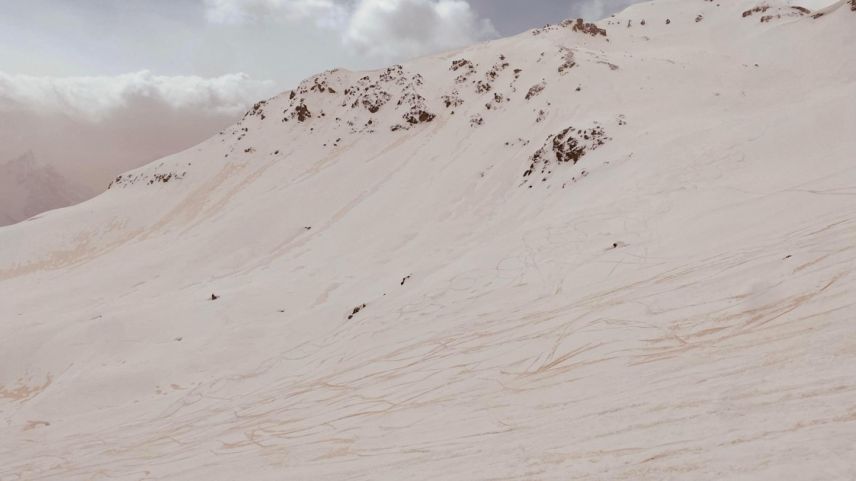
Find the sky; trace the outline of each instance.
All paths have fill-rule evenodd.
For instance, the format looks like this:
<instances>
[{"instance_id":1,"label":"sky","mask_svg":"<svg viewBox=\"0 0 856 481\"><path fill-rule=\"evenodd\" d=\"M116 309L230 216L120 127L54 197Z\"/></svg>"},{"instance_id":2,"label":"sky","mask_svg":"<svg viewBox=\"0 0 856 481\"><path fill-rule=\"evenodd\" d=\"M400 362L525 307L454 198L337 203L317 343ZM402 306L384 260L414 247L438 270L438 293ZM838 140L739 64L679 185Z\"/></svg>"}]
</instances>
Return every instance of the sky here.
<instances>
[{"instance_id":1,"label":"sky","mask_svg":"<svg viewBox=\"0 0 856 481\"><path fill-rule=\"evenodd\" d=\"M114 174L195 144L234 121L251 103L292 87L309 75L335 67L362 69L379 67L422 55L521 32L534 27L572 17L602 18L633 2L629 0L0 0L0 162L27 152L92 190L99 190Z\"/></svg>"}]
</instances>

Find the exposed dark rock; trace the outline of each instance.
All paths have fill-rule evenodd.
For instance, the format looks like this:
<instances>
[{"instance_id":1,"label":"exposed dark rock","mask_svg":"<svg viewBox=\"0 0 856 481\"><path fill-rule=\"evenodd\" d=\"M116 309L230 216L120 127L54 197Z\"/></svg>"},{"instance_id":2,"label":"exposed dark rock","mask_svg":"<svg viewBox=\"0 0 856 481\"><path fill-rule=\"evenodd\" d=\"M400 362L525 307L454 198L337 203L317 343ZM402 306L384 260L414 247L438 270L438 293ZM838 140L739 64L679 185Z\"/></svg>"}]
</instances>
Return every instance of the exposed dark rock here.
<instances>
[{"instance_id":1,"label":"exposed dark rock","mask_svg":"<svg viewBox=\"0 0 856 481\"><path fill-rule=\"evenodd\" d=\"M350 320L351 319L362 310L366 308L366 304L360 304L362 305L353 308L351 313L346 317Z\"/></svg>"},{"instance_id":2,"label":"exposed dark rock","mask_svg":"<svg viewBox=\"0 0 856 481\"><path fill-rule=\"evenodd\" d=\"M496 108L506 100L505 96L497 92L496 92L491 100L484 105L487 110L492 110Z\"/></svg>"},{"instance_id":3,"label":"exposed dark rock","mask_svg":"<svg viewBox=\"0 0 856 481\"><path fill-rule=\"evenodd\" d=\"M563 63L558 67L558 71L561 75L565 73L576 65L574 54L572 50L566 48L562 48L561 52L564 53L563 59Z\"/></svg>"},{"instance_id":4,"label":"exposed dark rock","mask_svg":"<svg viewBox=\"0 0 856 481\"><path fill-rule=\"evenodd\" d=\"M763 13L767 11L770 7L767 5L759 5L743 12L741 17L745 18L753 15L756 13Z\"/></svg>"},{"instance_id":5,"label":"exposed dark rock","mask_svg":"<svg viewBox=\"0 0 856 481\"><path fill-rule=\"evenodd\" d=\"M476 93L480 94L488 92L492 89L492 85L490 83L482 81L478 81L476 85Z\"/></svg>"},{"instance_id":6,"label":"exposed dark rock","mask_svg":"<svg viewBox=\"0 0 856 481\"><path fill-rule=\"evenodd\" d=\"M267 101L262 100L254 104L252 108L244 115L244 118L255 116L260 116L263 121L266 117L264 113L264 106L266 105Z\"/></svg>"},{"instance_id":7,"label":"exposed dark rock","mask_svg":"<svg viewBox=\"0 0 856 481\"><path fill-rule=\"evenodd\" d=\"M546 83L542 81L542 82L531 87L528 91L525 97L526 100L529 100L534 97L540 94L546 87Z\"/></svg>"},{"instance_id":8,"label":"exposed dark rock","mask_svg":"<svg viewBox=\"0 0 856 481\"><path fill-rule=\"evenodd\" d=\"M299 122L303 122L312 117L312 113L302 101L295 109L296 118Z\"/></svg>"},{"instance_id":9,"label":"exposed dark rock","mask_svg":"<svg viewBox=\"0 0 856 481\"><path fill-rule=\"evenodd\" d=\"M529 159L530 165L523 174L524 178L532 175L539 167L543 182L552 171L550 167L554 161L559 165L568 163L575 164L590 150L594 150L603 145L609 140L603 128L598 125L590 129L583 130L572 127L567 128L557 134L549 136L542 147L537 150Z\"/></svg>"},{"instance_id":10,"label":"exposed dark rock","mask_svg":"<svg viewBox=\"0 0 856 481\"><path fill-rule=\"evenodd\" d=\"M571 29L575 32L580 32L594 37L601 36L607 37L607 31L599 27L593 23L586 23L582 18L578 18L574 21L568 20L564 21L561 25L565 27L572 25Z\"/></svg>"},{"instance_id":11,"label":"exposed dark rock","mask_svg":"<svg viewBox=\"0 0 856 481\"><path fill-rule=\"evenodd\" d=\"M441 97L443 101L446 108L452 108L460 106L465 102L461 99L458 91L455 90L450 93Z\"/></svg>"},{"instance_id":12,"label":"exposed dark rock","mask_svg":"<svg viewBox=\"0 0 856 481\"><path fill-rule=\"evenodd\" d=\"M453 60L450 69L452 71L456 71L462 68L470 69L474 67L471 61L464 59Z\"/></svg>"},{"instance_id":13,"label":"exposed dark rock","mask_svg":"<svg viewBox=\"0 0 856 481\"><path fill-rule=\"evenodd\" d=\"M422 110L412 110L412 111L405 113L403 117L405 121L412 125L425 122L431 122L435 117L435 115L426 111Z\"/></svg>"}]
</instances>

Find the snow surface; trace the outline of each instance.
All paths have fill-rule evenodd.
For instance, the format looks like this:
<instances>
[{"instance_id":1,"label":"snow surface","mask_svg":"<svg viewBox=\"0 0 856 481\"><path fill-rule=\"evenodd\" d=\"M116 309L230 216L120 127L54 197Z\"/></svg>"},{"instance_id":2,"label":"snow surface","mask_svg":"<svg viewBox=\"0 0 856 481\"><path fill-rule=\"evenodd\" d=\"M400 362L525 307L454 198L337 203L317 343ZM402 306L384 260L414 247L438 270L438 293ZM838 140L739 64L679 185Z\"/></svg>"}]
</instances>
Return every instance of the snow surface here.
<instances>
[{"instance_id":1,"label":"snow surface","mask_svg":"<svg viewBox=\"0 0 856 481\"><path fill-rule=\"evenodd\" d=\"M817 16L774 1L744 16L758 4L746 1L660 0L639 4L594 26L571 22L373 72L330 71L252 109L243 121L198 146L123 175L101 197L0 230L0 480L283 480L856 479L856 109L856 6L840 0Z\"/></svg>"}]
</instances>

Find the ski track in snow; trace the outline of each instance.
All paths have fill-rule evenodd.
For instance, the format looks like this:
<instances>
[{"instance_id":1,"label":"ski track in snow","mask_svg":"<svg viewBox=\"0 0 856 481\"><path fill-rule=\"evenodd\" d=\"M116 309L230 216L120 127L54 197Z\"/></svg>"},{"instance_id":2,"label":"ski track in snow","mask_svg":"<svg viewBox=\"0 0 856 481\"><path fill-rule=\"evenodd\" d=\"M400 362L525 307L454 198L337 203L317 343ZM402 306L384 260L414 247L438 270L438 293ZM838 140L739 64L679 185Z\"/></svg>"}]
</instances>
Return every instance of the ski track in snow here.
<instances>
[{"instance_id":1,"label":"ski track in snow","mask_svg":"<svg viewBox=\"0 0 856 481\"><path fill-rule=\"evenodd\" d=\"M854 131L856 124L856 14L845 1L829 5L817 19L782 2L744 16L757 2L660 1L640 4L598 24L608 35L580 33L570 22L367 74L333 70L252 109L244 120L202 144L124 175L96 199L0 230L0 480L313 480L856 479L856 334L856 179ZM605 131L603 145L582 136L598 125ZM454 91L462 104L446 107L441 99Z\"/></svg>"}]
</instances>

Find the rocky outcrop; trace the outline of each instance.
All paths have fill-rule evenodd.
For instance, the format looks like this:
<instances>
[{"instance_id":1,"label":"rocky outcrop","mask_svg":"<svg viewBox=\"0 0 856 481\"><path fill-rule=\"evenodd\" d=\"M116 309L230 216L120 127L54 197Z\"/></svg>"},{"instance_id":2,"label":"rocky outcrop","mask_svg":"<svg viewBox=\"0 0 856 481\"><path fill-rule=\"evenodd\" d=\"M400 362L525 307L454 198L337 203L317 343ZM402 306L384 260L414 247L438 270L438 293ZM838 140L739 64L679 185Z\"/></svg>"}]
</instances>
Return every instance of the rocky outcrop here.
<instances>
[{"instance_id":1,"label":"rocky outcrop","mask_svg":"<svg viewBox=\"0 0 856 481\"><path fill-rule=\"evenodd\" d=\"M538 172L542 175L542 180L546 181L553 165L569 164L574 165L589 152L597 149L610 140L602 126L597 125L588 129L578 129L574 127L569 127L556 134L550 135L539 149L529 157L529 165L523 174L524 178L529 177Z\"/></svg>"},{"instance_id":2,"label":"rocky outcrop","mask_svg":"<svg viewBox=\"0 0 856 481\"><path fill-rule=\"evenodd\" d=\"M593 23L587 23L582 18L578 18L574 21L566 20L560 24L564 27L570 26L572 31L581 33L595 37L600 36L607 37L607 31Z\"/></svg>"}]
</instances>

